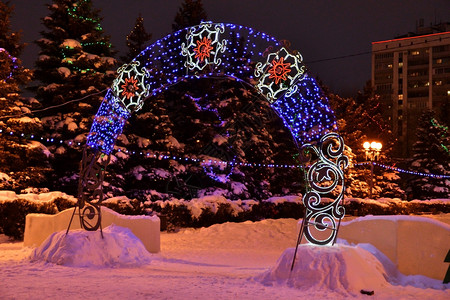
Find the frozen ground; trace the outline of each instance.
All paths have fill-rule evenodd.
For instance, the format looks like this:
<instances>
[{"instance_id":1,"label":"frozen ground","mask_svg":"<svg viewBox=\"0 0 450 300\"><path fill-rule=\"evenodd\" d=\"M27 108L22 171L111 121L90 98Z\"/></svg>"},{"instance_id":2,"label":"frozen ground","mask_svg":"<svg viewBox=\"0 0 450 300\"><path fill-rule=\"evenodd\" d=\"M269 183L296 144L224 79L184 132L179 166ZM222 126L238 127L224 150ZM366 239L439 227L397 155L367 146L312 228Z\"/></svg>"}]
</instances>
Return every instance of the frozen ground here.
<instances>
[{"instance_id":1,"label":"frozen ground","mask_svg":"<svg viewBox=\"0 0 450 300\"><path fill-rule=\"evenodd\" d=\"M23 248L21 243L10 243L4 236L0 236L0 299L196 299L298 299L304 297L343 299L347 298L368 299L450 299L450 284L443 285L441 281L419 276L405 276L398 274L391 264L370 245L351 247L342 244L331 249L301 246L298 255L299 259L292 274L289 269L296 238L297 219L283 219L240 223L227 223L199 229L184 229L176 233L161 233L161 254L144 254L134 237L119 227L105 229L107 242L98 242L100 233L71 232L71 238L65 240L56 235L34 251L30 248ZM374 292L373 297L359 293L360 287ZM125 251L121 243L126 243L132 251ZM90 251L90 256L78 254ZM63 259L75 255L75 259ZM44 260L53 261L60 264L45 262ZM98 240L92 244L89 240Z\"/></svg>"}]
</instances>

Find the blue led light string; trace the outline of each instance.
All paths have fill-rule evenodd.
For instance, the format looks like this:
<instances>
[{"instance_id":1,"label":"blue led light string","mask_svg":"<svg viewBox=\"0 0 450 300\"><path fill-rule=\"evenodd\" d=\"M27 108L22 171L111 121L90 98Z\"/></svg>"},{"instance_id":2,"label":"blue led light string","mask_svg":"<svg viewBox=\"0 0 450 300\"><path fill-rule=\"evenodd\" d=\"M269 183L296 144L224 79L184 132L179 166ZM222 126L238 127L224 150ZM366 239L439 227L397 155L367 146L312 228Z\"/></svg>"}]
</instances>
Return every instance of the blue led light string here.
<instances>
[{"instance_id":1,"label":"blue led light string","mask_svg":"<svg viewBox=\"0 0 450 300\"><path fill-rule=\"evenodd\" d=\"M86 144L92 148L101 151L106 154L110 154L114 147L115 142L117 138L122 132L126 121L131 115L117 98L116 99L109 89L95 117L89 135L88 133Z\"/></svg>"},{"instance_id":2,"label":"blue led light string","mask_svg":"<svg viewBox=\"0 0 450 300\"><path fill-rule=\"evenodd\" d=\"M226 29L219 35L218 41L226 40L228 47L222 52L218 52L217 56L221 64L212 66L210 71L202 72L191 71L186 65L186 57L181 54L189 32L190 28L182 29L159 40L142 51L134 60L146 69L150 75L146 82L151 88L151 95L155 96L181 81L194 80L198 78L225 77L232 78L247 83L248 77L252 78L251 63L260 61L265 59L265 51L277 51L282 46L281 42L267 34L248 27L231 24L221 24ZM315 140L328 131L335 129L336 123L332 112L328 106L327 99L320 94L320 89L311 76L306 80L296 82L299 92L276 103L272 106L284 120L286 126L293 131L293 135L299 143L309 142Z\"/></svg>"},{"instance_id":3,"label":"blue led light string","mask_svg":"<svg viewBox=\"0 0 450 300\"><path fill-rule=\"evenodd\" d=\"M156 154L150 151L139 151L123 150L119 149L113 149L109 154L123 153L131 155L138 155L161 160L164 159L171 159L179 161L192 162L198 162L214 164L220 164L232 166L260 167L269 168L301 168L301 165L293 164L280 164L274 163L270 164L245 162L228 161L205 159L196 158L195 156L176 156L169 154ZM40 137L34 134L29 134L19 133L12 131L5 131L0 128L0 134L14 136L16 135L26 139L29 139L47 143L65 144L71 146L82 146L84 143L68 140L65 141L60 139ZM406 170L393 166L389 166L381 163L373 162L373 164L385 169L389 169L395 171L408 174L426 177L439 178L450 178L450 175L443 175L418 172ZM361 166L370 165L372 162L365 162L361 163L355 163L354 166Z\"/></svg>"},{"instance_id":4,"label":"blue led light string","mask_svg":"<svg viewBox=\"0 0 450 300\"><path fill-rule=\"evenodd\" d=\"M134 60L140 61L141 65L145 67L150 72L151 76L148 83L152 88L152 95L156 95L165 90L172 85L180 81L188 79L194 79L200 76L205 76L201 73L189 72L185 66L186 58L181 55L182 45L186 40L187 29L182 29L155 42L140 53ZM229 47L222 53L217 54L222 64L215 66L211 73L234 77L241 77L250 71L248 64L253 61L260 60L269 41L273 47L280 47L280 42L274 38L264 33L256 31L248 27L231 24L224 24L225 31L220 37L229 41L234 33L239 41L244 44L240 46L241 53L237 53L236 49ZM242 56L236 58L236 53ZM237 60L241 64L236 64ZM248 63L243 65L244 62Z\"/></svg>"},{"instance_id":5,"label":"blue led light string","mask_svg":"<svg viewBox=\"0 0 450 300\"><path fill-rule=\"evenodd\" d=\"M411 171L402 169L397 167L385 165L380 163L374 162L365 162L361 163L357 163L353 165L357 166L368 165L372 164L381 167L385 169L389 169L395 171L408 174L422 176L422 177L441 178L450 178L450 175L443 175L426 173Z\"/></svg>"},{"instance_id":6,"label":"blue led light string","mask_svg":"<svg viewBox=\"0 0 450 300\"><path fill-rule=\"evenodd\" d=\"M0 80L4 81L8 79L11 79L13 75L14 70L16 70L19 66L17 62L17 58L10 55L8 51L6 49L2 48L0 48L0 53L5 53L7 57L11 60L12 64L12 68L10 72L6 78L0 78Z\"/></svg>"},{"instance_id":7,"label":"blue led light string","mask_svg":"<svg viewBox=\"0 0 450 300\"><path fill-rule=\"evenodd\" d=\"M289 97L285 96L283 101L272 102L272 106L282 118L286 127L290 128L294 136L300 143L304 143L319 139L323 135L332 130L336 130L337 126L333 111L329 108L327 99L321 95L320 88L312 77L306 75L302 81L297 82L298 92Z\"/></svg>"}]
</instances>

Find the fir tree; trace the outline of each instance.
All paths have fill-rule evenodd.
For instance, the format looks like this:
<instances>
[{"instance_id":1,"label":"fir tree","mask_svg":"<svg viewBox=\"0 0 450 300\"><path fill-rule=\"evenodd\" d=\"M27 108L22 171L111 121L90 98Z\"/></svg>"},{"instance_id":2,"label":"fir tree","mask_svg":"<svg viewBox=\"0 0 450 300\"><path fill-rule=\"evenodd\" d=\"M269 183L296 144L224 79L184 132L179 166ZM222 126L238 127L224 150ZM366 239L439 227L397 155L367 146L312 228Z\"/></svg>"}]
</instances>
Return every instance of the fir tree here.
<instances>
[{"instance_id":1,"label":"fir tree","mask_svg":"<svg viewBox=\"0 0 450 300\"><path fill-rule=\"evenodd\" d=\"M100 24L99 10L94 9L90 0L54 0L48 7L50 14L42 19L46 31L41 32L42 38L36 41L40 49L40 56L36 63L36 77L41 83L37 91L38 99L46 110L41 116L42 122L49 137L62 142L48 149L55 155L55 172L56 188L61 188L68 192L75 191L65 189L63 185L70 185L74 188L76 181L74 175L78 173L78 163L82 157L78 145L83 144L93 118L102 100L102 94L111 84L116 72L111 71L116 62L112 57L113 53L109 40L109 36L105 35Z\"/></svg>"},{"instance_id":2,"label":"fir tree","mask_svg":"<svg viewBox=\"0 0 450 300\"><path fill-rule=\"evenodd\" d=\"M174 19L172 26L172 31L177 31L192 26L199 25L202 21L206 21L207 15L205 11L201 0L185 0L182 4Z\"/></svg>"},{"instance_id":3,"label":"fir tree","mask_svg":"<svg viewBox=\"0 0 450 300\"><path fill-rule=\"evenodd\" d=\"M369 167L356 165L367 160L362 146L365 141L370 140L377 140L383 143L383 150L382 157L384 163L390 164L389 156L392 143L392 135L389 127L383 119L381 115L381 107L377 96L372 96L370 88L367 84L363 93L358 93L356 100L352 98L343 98L337 95L329 94L330 104L335 113L337 119L339 132L348 147L345 154L349 157L350 164L346 172L346 177L347 187L346 192L348 196L359 197L363 198L369 196L369 181L371 177ZM399 186L399 176L396 172L375 167L372 194L375 198L382 196L387 197L402 197L404 192Z\"/></svg>"},{"instance_id":4,"label":"fir tree","mask_svg":"<svg viewBox=\"0 0 450 300\"><path fill-rule=\"evenodd\" d=\"M13 11L8 2L0 1L0 131L0 153L0 189L12 189L19 192L23 189L41 187L45 184L46 175L49 171L47 151L44 145L39 142L30 140L31 135L38 135L42 130L41 122L30 114L32 109L36 107L36 100L31 98L25 98L20 95L22 86L28 83L32 77L32 72L22 66L19 56L24 46L20 41L20 33L11 31L10 24L10 17Z\"/></svg>"},{"instance_id":5,"label":"fir tree","mask_svg":"<svg viewBox=\"0 0 450 300\"><path fill-rule=\"evenodd\" d=\"M419 119L416 134L417 140L413 146L413 159L411 163L411 169L414 171L427 174L432 174L450 176L450 156L449 152L450 140L450 136L448 128L439 123L433 111L425 111ZM412 192L412 198L417 199L448 198L450 195L450 178L435 177L415 176L410 179L408 191Z\"/></svg>"},{"instance_id":6,"label":"fir tree","mask_svg":"<svg viewBox=\"0 0 450 300\"><path fill-rule=\"evenodd\" d=\"M9 5L10 1L5 1L1 0L0 3L0 48L7 49L10 55L14 57L18 57L26 44L20 43L20 33L16 32L11 32L11 27L10 16L12 15L14 8Z\"/></svg>"},{"instance_id":7,"label":"fir tree","mask_svg":"<svg viewBox=\"0 0 450 300\"><path fill-rule=\"evenodd\" d=\"M133 59L143 50L147 47L153 35L147 33L144 26L144 19L139 13L139 17L136 20L134 27L126 38L127 40L127 44L128 50L125 56L121 57L122 63L129 63Z\"/></svg>"}]
</instances>

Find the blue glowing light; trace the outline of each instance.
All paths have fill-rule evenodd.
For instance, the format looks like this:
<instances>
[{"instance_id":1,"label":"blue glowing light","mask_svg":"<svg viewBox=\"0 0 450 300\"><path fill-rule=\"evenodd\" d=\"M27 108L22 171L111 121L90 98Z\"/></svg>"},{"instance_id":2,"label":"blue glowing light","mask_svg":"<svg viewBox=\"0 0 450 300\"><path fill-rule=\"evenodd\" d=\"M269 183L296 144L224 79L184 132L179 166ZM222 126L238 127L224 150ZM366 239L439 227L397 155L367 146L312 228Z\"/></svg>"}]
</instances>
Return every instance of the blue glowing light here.
<instances>
[{"instance_id":1,"label":"blue glowing light","mask_svg":"<svg viewBox=\"0 0 450 300\"><path fill-rule=\"evenodd\" d=\"M292 55L283 47L283 43L268 35L248 27L231 24L221 24L208 23L211 28L220 28L216 30L198 30L198 26L180 30L157 41L141 52L132 62L142 67L146 74L141 85L151 90L145 91L150 97L162 92L181 81L194 80L199 78L224 77L242 81L260 91L257 87L258 82L254 78L254 68L259 64L264 64L265 68L271 70L271 76L265 76L265 84L274 76L277 86L287 85L286 89L272 97L262 93L290 130L299 144L316 140L328 132L336 129L336 122L333 113L329 107L327 98L323 94L314 79L306 74L301 64L301 55ZM88 146L108 154L113 150L115 141L118 136L122 132L124 124L131 114L117 98L109 90L96 116L87 140ZM278 58L281 52L286 62L280 60L285 68L292 65L290 73L283 76L275 76L276 67L269 58L274 57ZM212 44L207 53L200 53L200 43ZM198 64L202 59L207 62L208 68ZM208 54L215 56L209 60L205 59Z\"/></svg>"}]
</instances>

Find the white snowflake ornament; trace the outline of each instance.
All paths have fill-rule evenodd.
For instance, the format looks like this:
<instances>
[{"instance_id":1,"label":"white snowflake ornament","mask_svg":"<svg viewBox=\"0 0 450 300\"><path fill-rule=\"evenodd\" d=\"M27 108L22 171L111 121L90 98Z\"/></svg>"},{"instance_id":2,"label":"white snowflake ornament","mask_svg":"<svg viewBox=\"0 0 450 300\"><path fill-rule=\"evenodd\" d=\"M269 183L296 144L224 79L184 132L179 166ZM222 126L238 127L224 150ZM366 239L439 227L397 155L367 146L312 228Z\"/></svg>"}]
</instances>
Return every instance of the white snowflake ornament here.
<instances>
[{"instance_id":1,"label":"white snowflake ornament","mask_svg":"<svg viewBox=\"0 0 450 300\"><path fill-rule=\"evenodd\" d=\"M133 61L130 63L124 65L117 70L119 74L112 84L112 91L115 97L120 100L129 112L139 111L142 108L145 98L148 97L150 90L150 86L145 80L151 76L145 68L137 69L141 62L137 61Z\"/></svg>"}]
</instances>

